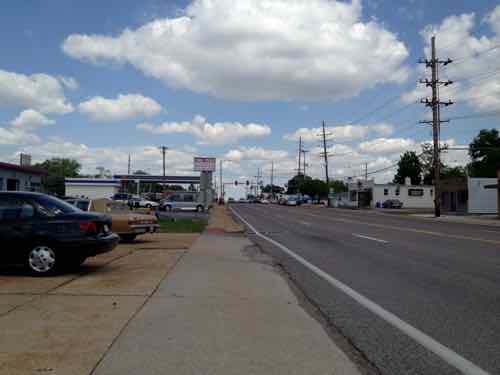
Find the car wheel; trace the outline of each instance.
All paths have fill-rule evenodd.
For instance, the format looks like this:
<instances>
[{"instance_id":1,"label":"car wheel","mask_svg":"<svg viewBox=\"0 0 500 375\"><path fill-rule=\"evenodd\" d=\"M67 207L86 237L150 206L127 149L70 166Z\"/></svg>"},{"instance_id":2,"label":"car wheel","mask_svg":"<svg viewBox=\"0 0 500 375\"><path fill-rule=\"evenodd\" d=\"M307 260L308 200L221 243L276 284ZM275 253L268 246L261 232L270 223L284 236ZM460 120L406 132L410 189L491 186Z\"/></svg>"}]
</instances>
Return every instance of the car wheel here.
<instances>
[{"instance_id":1,"label":"car wheel","mask_svg":"<svg viewBox=\"0 0 500 375\"><path fill-rule=\"evenodd\" d=\"M204 207L202 205L198 205L196 209L197 212L202 212L204 211Z\"/></svg>"},{"instance_id":2,"label":"car wheel","mask_svg":"<svg viewBox=\"0 0 500 375\"><path fill-rule=\"evenodd\" d=\"M59 267L59 261L57 258L55 250L48 246L42 245L35 247L28 252L27 260L27 264L29 271L35 275L49 275L54 273Z\"/></svg>"},{"instance_id":3,"label":"car wheel","mask_svg":"<svg viewBox=\"0 0 500 375\"><path fill-rule=\"evenodd\" d=\"M170 205L166 205L165 208L166 211L171 212L172 210L172 206Z\"/></svg>"},{"instance_id":4,"label":"car wheel","mask_svg":"<svg viewBox=\"0 0 500 375\"><path fill-rule=\"evenodd\" d=\"M149 209L151 209L152 205L151 207L151 204L146 204L146 206L145 207Z\"/></svg>"},{"instance_id":5,"label":"car wheel","mask_svg":"<svg viewBox=\"0 0 500 375\"><path fill-rule=\"evenodd\" d=\"M131 242L135 240L137 236L136 234L123 234L119 236L121 237L122 242Z\"/></svg>"}]
</instances>

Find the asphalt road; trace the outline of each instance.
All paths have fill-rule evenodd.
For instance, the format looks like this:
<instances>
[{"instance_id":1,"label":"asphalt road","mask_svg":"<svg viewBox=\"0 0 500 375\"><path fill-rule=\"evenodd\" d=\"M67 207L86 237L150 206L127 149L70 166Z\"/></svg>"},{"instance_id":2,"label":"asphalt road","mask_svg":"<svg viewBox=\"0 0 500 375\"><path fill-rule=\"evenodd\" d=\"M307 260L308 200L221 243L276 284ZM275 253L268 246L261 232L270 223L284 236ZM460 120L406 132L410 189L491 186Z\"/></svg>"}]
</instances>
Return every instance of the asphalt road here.
<instances>
[{"instance_id":1,"label":"asphalt road","mask_svg":"<svg viewBox=\"0 0 500 375\"><path fill-rule=\"evenodd\" d=\"M235 205L231 207L258 231L281 244L320 269L472 363L491 374L500 374L500 227L437 222L400 216L338 209L250 205ZM352 298L317 275L279 248L265 240L250 234L253 240L281 264L304 293L321 311L327 319L377 371L383 374L457 374L461 373L444 360L361 305Z\"/></svg>"}]
</instances>

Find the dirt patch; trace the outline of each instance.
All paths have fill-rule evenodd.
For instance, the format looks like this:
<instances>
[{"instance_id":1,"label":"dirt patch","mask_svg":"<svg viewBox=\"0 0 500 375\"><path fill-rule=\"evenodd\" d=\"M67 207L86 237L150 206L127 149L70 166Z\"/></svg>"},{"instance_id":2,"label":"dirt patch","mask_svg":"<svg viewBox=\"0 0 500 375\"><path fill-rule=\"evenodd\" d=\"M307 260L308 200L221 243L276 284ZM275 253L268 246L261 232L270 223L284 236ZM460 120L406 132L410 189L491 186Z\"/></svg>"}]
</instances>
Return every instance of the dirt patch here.
<instances>
[{"instance_id":1,"label":"dirt patch","mask_svg":"<svg viewBox=\"0 0 500 375\"><path fill-rule=\"evenodd\" d=\"M216 234L227 233L239 233L243 232L244 228L239 224L235 222L226 206L215 206L211 209L211 213L208 225L206 229L208 233Z\"/></svg>"},{"instance_id":2,"label":"dirt patch","mask_svg":"<svg viewBox=\"0 0 500 375\"><path fill-rule=\"evenodd\" d=\"M119 245L138 251L139 250L155 250L160 249L164 250L189 249L201 234L197 233L157 233L152 235L145 235L130 243L122 244Z\"/></svg>"}]
</instances>

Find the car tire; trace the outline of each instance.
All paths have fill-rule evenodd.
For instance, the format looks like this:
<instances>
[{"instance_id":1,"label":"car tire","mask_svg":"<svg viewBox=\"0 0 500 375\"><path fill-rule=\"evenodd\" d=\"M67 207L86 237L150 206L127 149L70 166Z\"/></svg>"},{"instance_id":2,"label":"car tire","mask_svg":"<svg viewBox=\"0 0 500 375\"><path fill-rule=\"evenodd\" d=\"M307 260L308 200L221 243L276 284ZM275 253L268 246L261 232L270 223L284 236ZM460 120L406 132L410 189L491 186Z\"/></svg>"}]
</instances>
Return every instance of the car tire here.
<instances>
[{"instance_id":1,"label":"car tire","mask_svg":"<svg viewBox=\"0 0 500 375\"><path fill-rule=\"evenodd\" d=\"M151 204L146 204L146 206L144 206L148 209L151 209L152 205L151 207Z\"/></svg>"},{"instance_id":2,"label":"car tire","mask_svg":"<svg viewBox=\"0 0 500 375\"><path fill-rule=\"evenodd\" d=\"M204 212L204 207L202 205L198 205L196 209L196 211L200 213L203 212Z\"/></svg>"},{"instance_id":3,"label":"car tire","mask_svg":"<svg viewBox=\"0 0 500 375\"><path fill-rule=\"evenodd\" d=\"M43 276L52 275L56 273L61 267L63 263L62 259L59 259L58 253L52 246L48 246L44 244L40 244L32 248L27 252L26 261L26 266L30 274L37 276Z\"/></svg>"},{"instance_id":4,"label":"car tire","mask_svg":"<svg viewBox=\"0 0 500 375\"><path fill-rule=\"evenodd\" d=\"M166 205L165 207L165 211L170 212L172 211L172 206L170 205Z\"/></svg>"},{"instance_id":5,"label":"car tire","mask_svg":"<svg viewBox=\"0 0 500 375\"><path fill-rule=\"evenodd\" d=\"M121 241L124 242L131 242L135 240L137 236L136 234L121 234L120 237Z\"/></svg>"}]
</instances>

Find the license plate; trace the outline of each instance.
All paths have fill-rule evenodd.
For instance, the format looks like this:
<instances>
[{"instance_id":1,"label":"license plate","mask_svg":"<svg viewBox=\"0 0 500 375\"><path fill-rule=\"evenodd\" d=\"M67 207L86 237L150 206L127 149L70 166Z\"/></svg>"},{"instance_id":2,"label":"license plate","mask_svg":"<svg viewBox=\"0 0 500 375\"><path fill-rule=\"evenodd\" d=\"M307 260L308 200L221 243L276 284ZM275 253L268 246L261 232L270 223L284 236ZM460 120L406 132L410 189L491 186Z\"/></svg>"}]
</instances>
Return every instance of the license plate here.
<instances>
[{"instance_id":1,"label":"license plate","mask_svg":"<svg viewBox=\"0 0 500 375\"><path fill-rule=\"evenodd\" d=\"M109 229L108 225L104 225L103 228L104 233L106 233L110 230Z\"/></svg>"}]
</instances>

